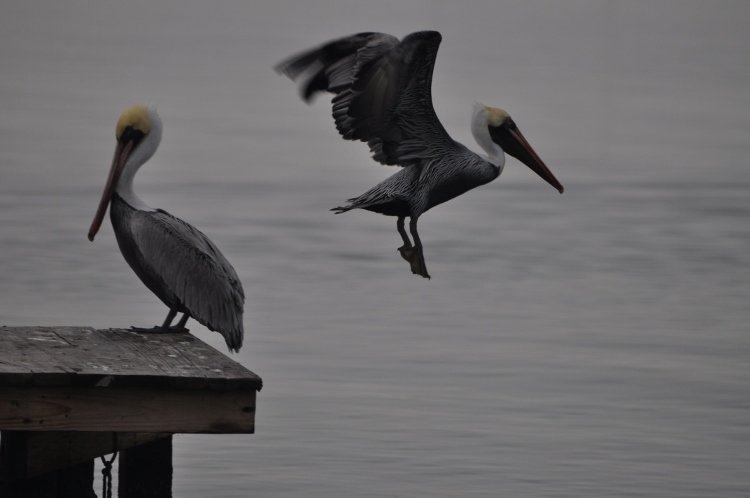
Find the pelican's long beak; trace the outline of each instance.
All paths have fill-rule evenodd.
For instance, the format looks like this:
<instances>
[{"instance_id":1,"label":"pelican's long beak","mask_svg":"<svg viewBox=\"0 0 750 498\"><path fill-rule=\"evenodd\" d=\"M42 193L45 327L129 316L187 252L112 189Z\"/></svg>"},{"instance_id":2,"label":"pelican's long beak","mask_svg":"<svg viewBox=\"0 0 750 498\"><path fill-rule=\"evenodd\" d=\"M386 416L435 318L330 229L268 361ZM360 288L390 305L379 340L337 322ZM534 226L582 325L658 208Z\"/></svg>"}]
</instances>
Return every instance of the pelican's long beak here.
<instances>
[{"instance_id":1,"label":"pelican's long beak","mask_svg":"<svg viewBox=\"0 0 750 498\"><path fill-rule=\"evenodd\" d=\"M131 140L124 142L118 140L109 174L100 203L95 216L88 233L88 239L92 242L101 225L114 192L117 186L120 177L129 156L135 143Z\"/></svg>"},{"instance_id":2,"label":"pelican's long beak","mask_svg":"<svg viewBox=\"0 0 750 498\"><path fill-rule=\"evenodd\" d=\"M564 188L536 153L512 120L508 120L499 126L489 126L490 136L505 152L519 160L535 172L542 178L555 188L562 194L564 190Z\"/></svg>"}]
</instances>

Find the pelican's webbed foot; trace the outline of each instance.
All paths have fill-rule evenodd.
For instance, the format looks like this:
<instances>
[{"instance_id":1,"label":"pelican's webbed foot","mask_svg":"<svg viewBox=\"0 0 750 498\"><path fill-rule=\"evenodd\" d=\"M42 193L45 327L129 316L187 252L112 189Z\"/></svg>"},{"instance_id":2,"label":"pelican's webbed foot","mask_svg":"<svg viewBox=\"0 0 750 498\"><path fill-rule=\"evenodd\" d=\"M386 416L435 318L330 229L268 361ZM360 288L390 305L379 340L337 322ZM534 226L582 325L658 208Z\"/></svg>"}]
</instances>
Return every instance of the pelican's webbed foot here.
<instances>
[{"instance_id":1,"label":"pelican's webbed foot","mask_svg":"<svg viewBox=\"0 0 750 498\"><path fill-rule=\"evenodd\" d=\"M398 249L403 259L409 262L412 273L431 280L431 276L427 273L425 261L422 248L421 247L407 246L403 246Z\"/></svg>"},{"instance_id":2,"label":"pelican's webbed foot","mask_svg":"<svg viewBox=\"0 0 750 498\"><path fill-rule=\"evenodd\" d=\"M185 333L189 332L189 329L175 325L165 328L161 326L155 326L151 328L143 328L131 326L130 330L137 332L144 333Z\"/></svg>"},{"instance_id":3,"label":"pelican's webbed foot","mask_svg":"<svg viewBox=\"0 0 750 498\"><path fill-rule=\"evenodd\" d=\"M171 309L164 322L161 326L157 326L150 328L131 327L131 330L143 333L186 333L190 331L185 326L185 325L189 317L189 313L184 313L179 322L175 325L170 325L177 313L177 311Z\"/></svg>"}]
</instances>

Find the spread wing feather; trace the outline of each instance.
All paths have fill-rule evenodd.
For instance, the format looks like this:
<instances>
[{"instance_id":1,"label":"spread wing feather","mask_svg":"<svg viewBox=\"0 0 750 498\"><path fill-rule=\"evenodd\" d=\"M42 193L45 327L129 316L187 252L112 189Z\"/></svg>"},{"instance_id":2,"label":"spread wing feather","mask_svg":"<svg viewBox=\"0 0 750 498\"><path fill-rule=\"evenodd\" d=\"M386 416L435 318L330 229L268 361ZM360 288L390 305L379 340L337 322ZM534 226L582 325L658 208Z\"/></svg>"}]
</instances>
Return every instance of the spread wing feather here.
<instances>
[{"instance_id":1,"label":"spread wing feather","mask_svg":"<svg viewBox=\"0 0 750 498\"><path fill-rule=\"evenodd\" d=\"M442 35L432 30L409 34L400 42L393 36L381 33L362 33L339 39L280 63L275 69L296 81L302 79L300 86L303 99L309 102L316 92L327 91L336 95L332 100L332 113L338 130L345 139L367 142L375 160L383 164L407 166L439 157L457 146L440 123L432 105L431 88L433 69Z\"/></svg>"}]
</instances>

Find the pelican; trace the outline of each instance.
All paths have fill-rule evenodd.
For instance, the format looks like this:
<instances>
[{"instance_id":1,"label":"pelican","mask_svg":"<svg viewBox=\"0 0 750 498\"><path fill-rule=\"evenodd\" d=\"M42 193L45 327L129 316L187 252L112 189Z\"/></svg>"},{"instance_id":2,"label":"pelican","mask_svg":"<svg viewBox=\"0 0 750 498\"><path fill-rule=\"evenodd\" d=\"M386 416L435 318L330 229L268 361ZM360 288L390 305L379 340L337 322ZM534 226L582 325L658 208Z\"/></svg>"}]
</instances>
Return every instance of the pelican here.
<instances>
[{"instance_id":1,"label":"pelican","mask_svg":"<svg viewBox=\"0 0 750 498\"><path fill-rule=\"evenodd\" d=\"M162 210L149 207L133 190L133 179L138 169L152 157L160 144L162 133L162 123L155 107L138 105L126 110L119 119L116 129L117 143L108 179L97 211L88 233L89 240L93 241L111 201L110 216L119 247L126 261L141 280L170 310L163 325L148 329L133 329L144 332L186 331L185 324L191 317L211 330L222 334L230 351L238 352L243 342L243 316L244 294L238 275L216 246L202 233L194 227ZM183 314L176 326L171 325L178 312Z\"/></svg>"},{"instance_id":2,"label":"pelican","mask_svg":"<svg viewBox=\"0 0 750 498\"><path fill-rule=\"evenodd\" d=\"M437 51L442 38L437 31L424 31L410 34L400 41L394 36L382 33L366 32L338 39L290 58L278 64L274 69L300 84L301 98L309 103L316 93L326 91L334 94L332 101L334 124L344 139L362 141L368 144L375 161L385 165L399 165L402 169L360 196L348 200L349 204L331 209L338 214L357 208L397 217L397 229L404 243L398 250L410 265L412 273L430 278L425 263L422 244L417 231L417 219L427 210L497 178L505 166L504 152L518 159L561 193L563 187L531 147L507 112L501 109L475 104L471 121L472 135L488 156L479 156L451 138L441 124L432 106L431 83ZM406 217L410 218L409 228L414 244L409 239L404 227Z\"/></svg>"}]
</instances>

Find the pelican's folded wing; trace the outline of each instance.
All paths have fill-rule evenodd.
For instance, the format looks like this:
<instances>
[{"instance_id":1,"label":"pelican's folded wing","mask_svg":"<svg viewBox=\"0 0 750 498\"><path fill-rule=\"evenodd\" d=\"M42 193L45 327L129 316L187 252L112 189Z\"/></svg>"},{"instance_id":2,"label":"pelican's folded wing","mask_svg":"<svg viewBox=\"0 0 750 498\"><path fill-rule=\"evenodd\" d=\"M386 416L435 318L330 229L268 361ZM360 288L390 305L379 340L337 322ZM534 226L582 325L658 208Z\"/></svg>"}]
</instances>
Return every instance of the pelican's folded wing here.
<instances>
[{"instance_id":1,"label":"pelican's folded wing","mask_svg":"<svg viewBox=\"0 0 750 498\"><path fill-rule=\"evenodd\" d=\"M243 338L243 326L242 319L244 300L244 293L237 273L215 245L201 232L189 224L163 211L153 212L136 212L132 221L132 232L144 263L160 276L166 285L183 304L191 316L210 329L221 332L224 336L230 349L237 351L241 347Z\"/></svg>"}]
</instances>

